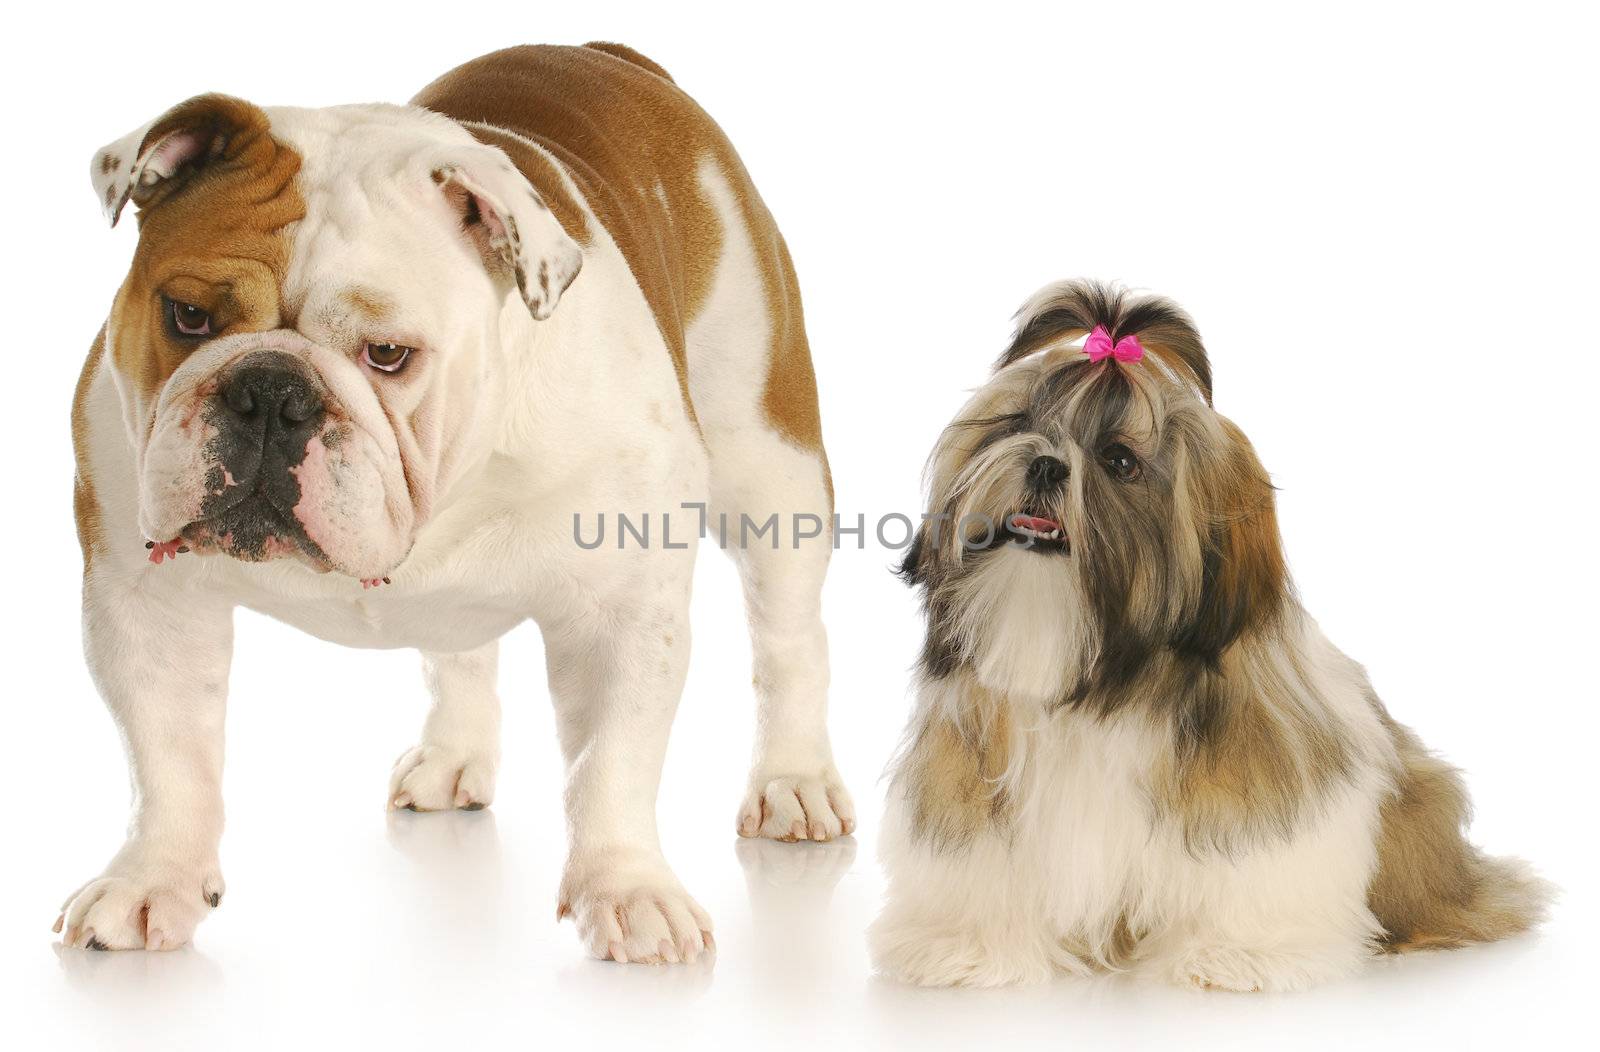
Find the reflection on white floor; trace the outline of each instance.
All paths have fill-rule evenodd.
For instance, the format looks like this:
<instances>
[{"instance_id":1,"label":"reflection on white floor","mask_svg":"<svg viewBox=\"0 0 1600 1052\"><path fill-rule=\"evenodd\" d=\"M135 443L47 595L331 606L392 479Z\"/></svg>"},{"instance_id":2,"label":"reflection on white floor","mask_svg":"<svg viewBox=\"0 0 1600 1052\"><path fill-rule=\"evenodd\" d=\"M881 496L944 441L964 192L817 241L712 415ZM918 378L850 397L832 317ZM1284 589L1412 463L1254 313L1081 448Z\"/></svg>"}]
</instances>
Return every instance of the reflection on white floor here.
<instances>
[{"instance_id":1,"label":"reflection on white floor","mask_svg":"<svg viewBox=\"0 0 1600 1052\"><path fill-rule=\"evenodd\" d=\"M550 728L536 641L523 633L503 649L504 755L495 805L486 811L419 814L383 810L389 765L410 742L424 707L413 655L341 651L319 691L286 699L274 691L284 665L314 660L321 645L256 618L241 627L232 681L223 866L229 892L188 949L164 954L60 950L50 929L63 896L98 870L122 840L127 784L119 743L103 709L85 693L50 717L72 745L71 782L61 782L60 756L41 756L34 783L54 790L49 805L9 810L0 841L23 848L7 865L0 925L0 1049L345 1050L627 1046L704 1051L730 1047L841 1052L854 1048L1131 1047L1180 1043L1189 1048L1529 1046L1590 997L1594 867L1584 844L1544 832L1536 807L1516 803L1506 782L1482 798L1520 818L1480 827L1491 850L1523 852L1569 892L1543 934L1502 945L1377 963L1364 976L1298 996L1233 995L1169 989L1115 977L1062 980L1042 988L990 991L910 989L872 975L862 934L876 912L882 885L872 850L882 786L874 781L904 726L904 684L894 667L873 680L841 672L834 699L837 755L861 811L860 837L819 845L739 840L732 830L748 761L748 660L714 649L744 632L736 607L710 609L728 620L707 625L669 749L658 809L663 847L678 876L714 918L718 955L691 966L612 965L583 957L571 923L555 921L556 890L565 852L561 764ZM870 647L912 654L911 635Z\"/></svg>"},{"instance_id":2,"label":"reflection on white floor","mask_svg":"<svg viewBox=\"0 0 1600 1052\"><path fill-rule=\"evenodd\" d=\"M430 815L391 812L378 836L319 834L320 857L348 859L323 872L286 858L278 895L263 895L252 877L233 878L228 905L202 927L195 947L172 953L101 953L54 948L54 967L23 977L29 1012L54 1013L64 1047L165 1048L346 1047L460 1047L463 1042L638 1041L661 1047L716 1048L723 1041L759 1040L763 1047L949 1047L1028 1041L1281 1047L1426 1037L1429 1042L1538 1031L1544 1005L1581 980L1558 966L1563 938L1555 934L1470 951L1378 962L1366 976L1304 995L1273 997L1189 992L1113 977L1016 991L912 990L870 975L861 938L879 889L869 852L852 838L821 845L728 839L707 842L679 867L717 919L718 956L689 967L622 966L583 959L569 925L555 925L550 895L559 842L528 857L529 843L505 833L494 810ZM327 926L297 898L312 888L343 918ZM33 933L43 953L48 932Z\"/></svg>"}]
</instances>

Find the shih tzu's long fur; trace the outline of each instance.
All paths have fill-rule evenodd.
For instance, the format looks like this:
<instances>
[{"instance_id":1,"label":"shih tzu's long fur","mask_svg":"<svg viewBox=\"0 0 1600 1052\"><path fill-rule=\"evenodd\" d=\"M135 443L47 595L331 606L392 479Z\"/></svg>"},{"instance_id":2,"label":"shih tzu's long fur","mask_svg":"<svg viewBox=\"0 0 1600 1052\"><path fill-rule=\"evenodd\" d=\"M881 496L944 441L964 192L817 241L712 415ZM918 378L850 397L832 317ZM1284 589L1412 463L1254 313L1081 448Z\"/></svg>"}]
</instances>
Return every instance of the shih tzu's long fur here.
<instances>
[{"instance_id":1,"label":"shih tzu's long fur","mask_svg":"<svg viewBox=\"0 0 1600 1052\"><path fill-rule=\"evenodd\" d=\"M872 929L873 954L883 970L916 983L991 985L1101 969L1137 968L1189 984L1244 990L1294 989L1350 972L1372 953L1488 941L1528 928L1541 916L1546 887L1515 861L1487 857L1463 838L1469 807L1459 776L1388 715L1360 666L1331 645L1297 601L1285 566L1269 479L1242 431L1212 408L1210 363L1191 320L1171 302L1077 281L1045 288L1023 307L1016 335L993 375L944 434L930 461L931 509L902 570L923 592L927 619L918 708L894 773L882 852L890 881L886 908ZM1075 340L1097 327L1142 343L1143 360L1090 359Z\"/></svg>"}]
</instances>

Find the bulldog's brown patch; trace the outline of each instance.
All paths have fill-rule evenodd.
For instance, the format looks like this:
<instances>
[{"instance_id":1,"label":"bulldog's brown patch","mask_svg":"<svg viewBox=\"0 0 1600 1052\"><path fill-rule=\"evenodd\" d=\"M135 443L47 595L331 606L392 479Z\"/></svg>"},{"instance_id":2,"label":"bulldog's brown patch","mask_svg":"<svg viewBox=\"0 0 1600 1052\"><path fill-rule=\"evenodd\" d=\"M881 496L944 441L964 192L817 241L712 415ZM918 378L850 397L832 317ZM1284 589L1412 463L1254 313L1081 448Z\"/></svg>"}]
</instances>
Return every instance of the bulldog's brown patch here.
<instances>
[{"instance_id":1,"label":"bulldog's brown patch","mask_svg":"<svg viewBox=\"0 0 1600 1052\"><path fill-rule=\"evenodd\" d=\"M503 148L544 197L570 236L587 244L581 209L561 188L560 173L528 143L546 150L566 168L590 208L618 244L651 308L676 369L684 404L693 419L685 331L706 303L725 238L716 209L700 187L699 167L707 157L716 163L735 193L757 256L773 330L762 406L771 425L788 440L822 457L821 432L813 372L804 333L797 282L783 240L730 143L708 115L656 63L621 45L598 43L582 47L532 46L512 48L478 58L444 75L415 96L414 103L460 121L481 140Z\"/></svg>"},{"instance_id":2,"label":"bulldog's brown patch","mask_svg":"<svg viewBox=\"0 0 1600 1052\"><path fill-rule=\"evenodd\" d=\"M739 199L751 232L765 231L770 240L770 251L776 254L779 266L762 266L762 276L773 328L769 367L763 394L763 408L768 419L779 432L796 445L816 452L824 461L824 474L832 503L832 484L823 449L815 374L809 350L798 283L787 246L763 203L752 193Z\"/></svg>"},{"instance_id":3,"label":"bulldog's brown patch","mask_svg":"<svg viewBox=\"0 0 1600 1052\"><path fill-rule=\"evenodd\" d=\"M177 130L210 136L210 149L162 182L135 188L140 236L130 268L79 377L72 414L75 461L74 510L87 574L94 558L105 551L101 513L91 468L88 400L96 375L107 360L125 381L134 418L147 428L159 391L195 345L177 333L169 317L169 299L198 306L211 314L213 334L270 329L279 324L279 289L290 252L286 228L304 215L305 207L293 181L301 163L297 154L272 139L266 113L245 101L210 94L186 101L159 118L144 139L150 144ZM100 160L104 175L118 169L121 159L108 154ZM106 192L114 201L119 188L112 184Z\"/></svg>"},{"instance_id":4,"label":"bulldog's brown patch","mask_svg":"<svg viewBox=\"0 0 1600 1052\"><path fill-rule=\"evenodd\" d=\"M93 343L76 385L71 413L71 425L75 463L73 503L76 531L83 557L85 575L89 572L94 557L104 551L101 511L96 495L90 458L87 400L104 358L106 329L103 325Z\"/></svg>"},{"instance_id":5,"label":"bulldog's brown patch","mask_svg":"<svg viewBox=\"0 0 1600 1052\"><path fill-rule=\"evenodd\" d=\"M177 335L167 315L169 299L198 306L211 314L213 335L274 329L280 325L280 286L290 257L286 227L305 216L305 204L294 182L301 163L297 153L273 139L265 112L248 102L211 94L192 99L168 112L149 132L147 143L174 129L201 128L215 137L210 151L187 170L155 187L140 200L138 243L130 270L114 301L108 325L111 361L134 391L136 419L144 420L158 392L194 345Z\"/></svg>"},{"instance_id":6,"label":"bulldog's brown patch","mask_svg":"<svg viewBox=\"0 0 1600 1052\"><path fill-rule=\"evenodd\" d=\"M397 307L389 297L378 290L363 286L359 286L344 291L341 297L352 312L367 322L379 322L393 316L397 311Z\"/></svg>"},{"instance_id":7,"label":"bulldog's brown patch","mask_svg":"<svg viewBox=\"0 0 1600 1052\"><path fill-rule=\"evenodd\" d=\"M671 83L676 82L665 68L640 52L626 45L613 42L596 42L588 42L585 47L610 54L643 68Z\"/></svg>"}]
</instances>

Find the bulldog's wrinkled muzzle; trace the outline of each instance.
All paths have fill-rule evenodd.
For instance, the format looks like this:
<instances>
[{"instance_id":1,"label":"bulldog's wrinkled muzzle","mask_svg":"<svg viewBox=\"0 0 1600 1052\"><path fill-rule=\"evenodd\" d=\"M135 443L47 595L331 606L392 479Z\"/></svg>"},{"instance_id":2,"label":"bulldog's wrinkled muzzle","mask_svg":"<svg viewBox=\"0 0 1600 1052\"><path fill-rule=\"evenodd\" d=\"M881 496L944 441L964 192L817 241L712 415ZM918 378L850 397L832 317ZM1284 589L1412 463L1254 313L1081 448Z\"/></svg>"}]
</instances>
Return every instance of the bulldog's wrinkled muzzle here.
<instances>
[{"instance_id":1,"label":"bulldog's wrinkled muzzle","mask_svg":"<svg viewBox=\"0 0 1600 1052\"><path fill-rule=\"evenodd\" d=\"M230 366L220 378L207 416L215 429L210 451L213 459L201 508L201 521L211 535L226 538L225 549L239 557L258 558L267 555L272 541L290 541L303 548L309 543L294 511L301 498L301 482L295 469L305 460L309 444L321 428L327 413L320 387L303 362L279 350L259 350L246 355Z\"/></svg>"},{"instance_id":2,"label":"bulldog's wrinkled muzzle","mask_svg":"<svg viewBox=\"0 0 1600 1052\"><path fill-rule=\"evenodd\" d=\"M340 572L375 587L400 562L409 546L412 516L402 458L369 377L344 355L310 341L292 329L224 337L180 368L162 396L146 452L141 489L141 520L152 562L162 563L185 551L226 555L249 563L292 558L319 572Z\"/></svg>"}]
</instances>

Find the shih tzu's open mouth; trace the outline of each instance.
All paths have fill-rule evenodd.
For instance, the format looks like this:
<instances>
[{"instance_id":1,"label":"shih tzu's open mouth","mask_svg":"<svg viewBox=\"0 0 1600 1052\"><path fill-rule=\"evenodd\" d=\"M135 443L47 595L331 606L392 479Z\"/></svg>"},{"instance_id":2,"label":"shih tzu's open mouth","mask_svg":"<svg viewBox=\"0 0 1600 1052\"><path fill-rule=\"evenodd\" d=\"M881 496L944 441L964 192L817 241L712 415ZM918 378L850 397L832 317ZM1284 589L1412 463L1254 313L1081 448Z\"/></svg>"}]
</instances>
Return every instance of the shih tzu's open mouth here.
<instances>
[{"instance_id":1,"label":"shih tzu's open mouth","mask_svg":"<svg viewBox=\"0 0 1600 1052\"><path fill-rule=\"evenodd\" d=\"M1022 510L1008 517L1006 527L1013 543L1031 550L1047 553L1065 554L1070 552L1070 543L1062 526L1053 519Z\"/></svg>"}]
</instances>

